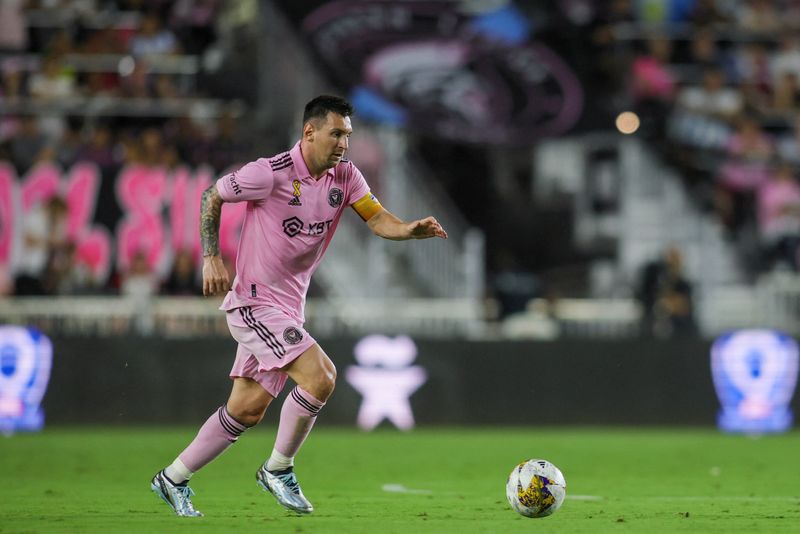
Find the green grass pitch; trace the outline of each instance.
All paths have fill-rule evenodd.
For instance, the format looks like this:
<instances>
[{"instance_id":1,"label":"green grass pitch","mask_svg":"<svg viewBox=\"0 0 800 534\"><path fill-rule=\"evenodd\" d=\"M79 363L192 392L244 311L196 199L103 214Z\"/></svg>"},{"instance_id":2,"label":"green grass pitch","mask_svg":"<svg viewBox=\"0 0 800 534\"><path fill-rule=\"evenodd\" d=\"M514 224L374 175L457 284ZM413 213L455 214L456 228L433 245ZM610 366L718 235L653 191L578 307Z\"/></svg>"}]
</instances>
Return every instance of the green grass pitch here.
<instances>
[{"instance_id":1,"label":"green grass pitch","mask_svg":"<svg viewBox=\"0 0 800 534\"><path fill-rule=\"evenodd\" d=\"M371 433L320 426L314 431L298 457L296 469L305 492L317 509L313 515L300 517L287 513L256 485L254 473L273 443L274 427L254 428L226 453L192 479L195 506L206 514L204 518L179 518L149 490L149 478L176 455L194 434L194 428L50 428L41 433L0 437L0 532L245 532L417 533L601 532L800 532L800 432L757 438L721 434L712 429L500 429L421 429L406 434L386 429ZM548 459L562 469L567 481L567 499L561 510L549 518L529 519L514 514L505 501L505 478L518 461L533 457Z\"/></svg>"}]
</instances>

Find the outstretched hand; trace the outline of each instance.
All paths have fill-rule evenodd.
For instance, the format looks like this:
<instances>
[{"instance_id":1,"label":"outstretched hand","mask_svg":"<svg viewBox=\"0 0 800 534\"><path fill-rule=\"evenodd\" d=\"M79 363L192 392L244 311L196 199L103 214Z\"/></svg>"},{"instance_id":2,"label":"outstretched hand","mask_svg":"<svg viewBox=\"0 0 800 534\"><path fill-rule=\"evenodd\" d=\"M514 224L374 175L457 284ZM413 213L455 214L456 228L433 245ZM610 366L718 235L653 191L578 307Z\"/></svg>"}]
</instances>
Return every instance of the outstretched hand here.
<instances>
[{"instance_id":1,"label":"outstretched hand","mask_svg":"<svg viewBox=\"0 0 800 534\"><path fill-rule=\"evenodd\" d=\"M219 256L208 256L204 258L202 273L203 275L203 292L204 296L209 296L224 293L230 290L230 280L228 272L221 257Z\"/></svg>"},{"instance_id":2,"label":"outstretched hand","mask_svg":"<svg viewBox=\"0 0 800 534\"><path fill-rule=\"evenodd\" d=\"M425 239L435 237L439 237L443 239L447 239L448 235L439 222L434 217L430 216L429 217L410 223L409 231L411 239Z\"/></svg>"}]
</instances>

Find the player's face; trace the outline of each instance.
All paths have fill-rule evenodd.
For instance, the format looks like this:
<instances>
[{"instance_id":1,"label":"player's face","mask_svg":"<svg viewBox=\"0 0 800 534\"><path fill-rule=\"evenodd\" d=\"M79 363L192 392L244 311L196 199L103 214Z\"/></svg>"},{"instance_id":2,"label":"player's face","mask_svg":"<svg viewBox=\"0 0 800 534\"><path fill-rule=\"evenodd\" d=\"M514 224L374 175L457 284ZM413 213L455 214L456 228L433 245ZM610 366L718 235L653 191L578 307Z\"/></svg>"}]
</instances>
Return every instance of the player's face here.
<instances>
[{"instance_id":1,"label":"player's face","mask_svg":"<svg viewBox=\"0 0 800 534\"><path fill-rule=\"evenodd\" d=\"M345 154L349 146L349 138L352 133L351 119L335 113L329 112L324 123L320 124L313 133L313 142L312 144L316 160L322 168L329 168L333 167L341 161Z\"/></svg>"}]
</instances>

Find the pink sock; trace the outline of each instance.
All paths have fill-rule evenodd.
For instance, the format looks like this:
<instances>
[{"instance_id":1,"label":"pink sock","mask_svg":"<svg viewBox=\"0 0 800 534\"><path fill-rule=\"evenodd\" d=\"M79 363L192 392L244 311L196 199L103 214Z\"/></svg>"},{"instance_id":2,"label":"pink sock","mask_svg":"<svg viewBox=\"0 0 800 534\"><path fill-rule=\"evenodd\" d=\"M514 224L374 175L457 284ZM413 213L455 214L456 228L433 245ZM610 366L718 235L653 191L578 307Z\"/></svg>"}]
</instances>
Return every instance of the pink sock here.
<instances>
[{"instance_id":1,"label":"pink sock","mask_svg":"<svg viewBox=\"0 0 800 534\"><path fill-rule=\"evenodd\" d=\"M237 441L239 436L248 428L232 418L228 412L224 404L203 424L194 440L189 445L178 457L191 472L195 472L209 463L223 452L231 445Z\"/></svg>"},{"instance_id":2,"label":"pink sock","mask_svg":"<svg viewBox=\"0 0 800 534\"><path fill-rule=\"evenodd\" d=\"M316 420L316 416L325 403L315 398L297 385L290 393L285 400L282 407L279 426L275 445L275 449L280 453L289 458L294 458L310 431Z\"/></svg>"}]
</instances>

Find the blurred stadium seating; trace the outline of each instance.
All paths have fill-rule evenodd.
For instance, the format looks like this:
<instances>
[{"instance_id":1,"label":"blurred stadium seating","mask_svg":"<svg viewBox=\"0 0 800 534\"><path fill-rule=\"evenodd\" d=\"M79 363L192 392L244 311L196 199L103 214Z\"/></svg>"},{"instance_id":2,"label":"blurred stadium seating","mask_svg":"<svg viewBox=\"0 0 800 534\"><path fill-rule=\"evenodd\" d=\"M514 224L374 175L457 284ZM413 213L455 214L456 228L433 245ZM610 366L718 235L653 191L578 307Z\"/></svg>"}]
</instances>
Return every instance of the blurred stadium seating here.
<instances>
[{"instance_id":1,"label":"blurred stadium seating","mask_svg":"<svg viewBox=\"0 0 800 534\"><path fill-rule=\"evenodd\" d=\"M386 206L405 218L436 214L452 237L445 243L388 244L369 237L361 221L346 217L313 285L308 312L309 327L321 334L388 332L479 338L629 337L638 335L710 337L734 327L769 327L800 332L800 187L797 182L800 93L800 12L795 2L604 2L590 1L507 4L502 16L443 2L423 17L410 8L405 19L391 11L391 1L372 14L396 43L418 46L417 65L401 67L367 51L375 37L365 33L342 49L322 2L34 1L4 3L0 31L0 174L2 233L0 240L0 321L36 324L61 333L226 334L212 303L193 296L198 293L197 194L218 175L248 160L285 149L297 136L299 111L306 100L323 91L350 95L358 107L351 153ZM453 49L423 47L402 33L404 23L481 57L447 65ZM45 234L51 245L35 244L48 222L47 198L63 197L68 208ZM641 124L630 136L620 133L613 121L623 111L635 112ZM235 249L237 213L232 209L222 247L230 260ZM335 15L360 32L361 11L344 9ZM661 257L670 249L679 257L670 267ZM479 93L491 80L496 92Z\"/></svg>"}]
</instances>

